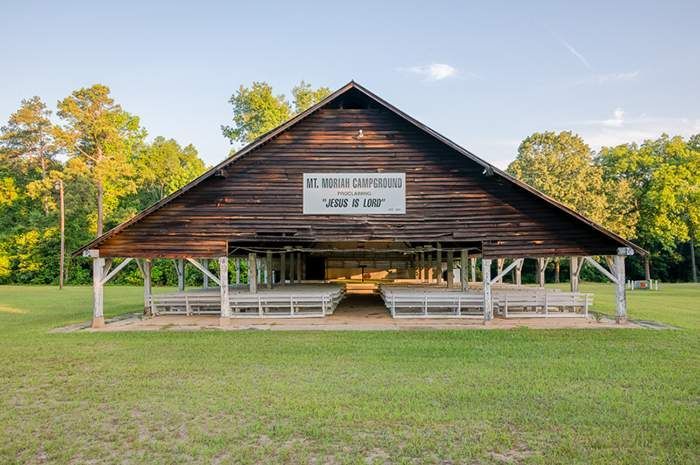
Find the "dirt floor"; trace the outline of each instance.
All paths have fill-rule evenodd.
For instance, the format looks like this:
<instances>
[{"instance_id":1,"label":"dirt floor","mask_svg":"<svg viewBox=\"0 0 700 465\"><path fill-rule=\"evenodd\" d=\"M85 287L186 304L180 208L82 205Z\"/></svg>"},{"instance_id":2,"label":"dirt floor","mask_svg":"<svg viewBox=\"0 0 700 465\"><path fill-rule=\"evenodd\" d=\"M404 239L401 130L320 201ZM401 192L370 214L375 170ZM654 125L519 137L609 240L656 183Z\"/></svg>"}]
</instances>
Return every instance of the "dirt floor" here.
<instances>
[{"instance_id":1,"label":"dirt floor","mask_svg":"<svg viewBox=\"0 0 700 465\"><path fill-rule=\"evenodd\" d=\"M631 322L620 324L608 319L598 321L594 318L573 317L525 318L496 318L486 323L480 318L434 318L392 319L381 299L375 295L348 295L340 304L333 315L321 318L232 318L227 326L219 326L219 317L215 315L189 316L172 315L143 318L137 315L126 318L109 321L104 328L86 330L93 331L137 331L176 330L181 331L207 329L240 330L246 329L269 330L406 330L429 329L506 329L524 327L544 329L567 328L637 328L641 326ZM86 329L77 325L73 330Z\"/></svg>"}]
</instances>

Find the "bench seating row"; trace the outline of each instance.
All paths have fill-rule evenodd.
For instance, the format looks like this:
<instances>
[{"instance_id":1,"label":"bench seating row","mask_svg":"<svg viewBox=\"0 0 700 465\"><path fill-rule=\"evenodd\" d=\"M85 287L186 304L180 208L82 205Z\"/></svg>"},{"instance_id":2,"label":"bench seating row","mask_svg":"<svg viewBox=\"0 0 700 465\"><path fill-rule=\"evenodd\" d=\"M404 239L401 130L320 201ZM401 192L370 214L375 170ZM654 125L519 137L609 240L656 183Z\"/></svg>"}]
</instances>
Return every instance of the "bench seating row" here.
<instances>
[{"instance_id":1,"label":"bench seating row","mask_svg":"<svg viewBox=\"0 0 700 465\"><path fill-rule=\"evenodd\" d=\"M241 317L245 318L256 317L322 317L333 313L345 292L343 286L311 286L307 288L296 286L285 289L253 294L232 290L229 295L229 302L232 318ZM151 296L151 310L154 315L181 314L188 315L220 314L220 295L218 289L210 290L193 291L164 294L155 294Z\"/></svg>"},{"instance_id":2,"label":"bench seating row","mask_svg":"<svg viewBox=\"0 0 700 465\"><path fill-rule=\"evenodd\" d=\"M394 318L428 318L432 317L449 318L483 318L484 310L483 294L479 293L437 287L415 286L401 286L381 285L380 293L388 310ZM565 292L555 290L527 287L522 288L496 289L492 290L492 300L495 313L504 317L550 317L588 316L588 311L593 302L593 294Z\"/></svg>"}]
</instances>

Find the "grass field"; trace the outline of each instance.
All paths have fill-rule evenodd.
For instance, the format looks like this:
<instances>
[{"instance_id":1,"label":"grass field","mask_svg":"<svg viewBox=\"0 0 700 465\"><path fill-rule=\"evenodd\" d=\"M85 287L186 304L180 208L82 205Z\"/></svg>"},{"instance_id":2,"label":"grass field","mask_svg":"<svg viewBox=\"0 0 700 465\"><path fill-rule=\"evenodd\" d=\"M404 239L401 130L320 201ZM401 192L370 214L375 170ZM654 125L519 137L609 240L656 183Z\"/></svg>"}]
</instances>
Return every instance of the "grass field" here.
<instances>
[{"instance_id":1,"label":"grass field","mask_svg":"<svg viewBox=\"0 0 700 465\"><path fill-rule=\"evenodd\" d=\"M559 330L367 332L184 332L47 334L48 329L89 318L90 288L0 287L0 464L108 464L310 463L561 464L695 464L700 462L700 285L665 285L660 293L636 292L629 295L630 317L663 321L681 330ZM107 287L105 300L108 316L138 309L142 296L141 288ZM585 284L584 289L596 292L597 310L613 313L612 285Z\"/></svg>"}]
</instances>

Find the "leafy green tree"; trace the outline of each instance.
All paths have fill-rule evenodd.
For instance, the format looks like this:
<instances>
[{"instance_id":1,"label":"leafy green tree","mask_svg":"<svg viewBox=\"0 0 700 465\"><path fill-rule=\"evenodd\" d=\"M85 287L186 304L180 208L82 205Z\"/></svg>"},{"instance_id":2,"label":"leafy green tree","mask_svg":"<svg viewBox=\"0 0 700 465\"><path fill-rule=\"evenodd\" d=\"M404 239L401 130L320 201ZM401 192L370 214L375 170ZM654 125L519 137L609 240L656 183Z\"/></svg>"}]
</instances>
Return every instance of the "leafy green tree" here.
<instances>
[{"instance_id":1,"label":"leafy green tree","mask_svg":"<svg viewBox=\"0 0 700 465\"><path fill-rule=\"evenodd\" d=\"M0 153L9 161L14 161L14 167L22 166L40 170L42 177L46 175L51 166L55 164L55 157L58 152L58 148L54 142L52 131L53 125L50 119L51 112L39 97L35 96L29 99L22 100L20 108L10 116L7 124L0 129ZM16 163L19 159L28 162L24 164Z\"/></svg>"},{"instance_id":2,"label":"leafy green tree","mask_svg":"<svg viewBox=\"0 0 700 465\"><path fill-rule=\"evenodd\" d=\"M135 191L136 185L133 179L134 167L130 160L134 152L145 136L145 131L139 126L139 118L123 110L111 97L109 88L99 83L91 87L79 89L58 103L58 114L63 120L62 126L56 128L55 135L71 158L75 160L73 168L81 171L94 183L96 194L96 235L103 234L105 211L110 212L116 208L119 198Z\"/></svg>"},{"instance_id":3,"label":"leafy green tree","mask_svg":"<svg viewBox=\"0 0 700 465\"><path fill-rule=\"evenodd\" d=\"M320 87L314 90L311 85L302 80L299 84L292 89L292 94L294 98L294 106L296 114L300 113L322 100L329 95L330 95L331 91L328 87Z\"/></svg>"},{"instance_id":4,"label":"leafy green tree","mask_svg":"<svg viewBox=\"0 0 700 465\"><path fill-rule=\"evenodd\" d=\"M271 86L265 82L253 82L252 86L248 88L241 85L236 93L232 95L229 101L233 106L233 120L234 126L222 126L223 135L233 143L238 142L246 144L251 142L261 135L280 125L291 117L291 108L284 95L274 95Z\"/></svg>"},{"instance_id":5,"label":"leafy green tree","mask_svg":"<svg viewBox=\"0 0 700 465\"><path fill-rule=\"evenodd\" d=\"M150 144L146 144L136 155L135 161L139 182L138 191L141 198L141 209L160 200L186 184L203 173L207 169L204 163L199 157L196 149L192 144L182 147L173 139L168 139L158 136Z\"/></svg>"},{"instance_id":6,"label":"leafy green tree","mask_svg":"<svg viewBox=\"0 0 700 465\"><path fill-rule=\"evenodd\" d=\"M329 88L323 87L315 89L308 83L302 81L291 90L294 98L294 111L284 94L275 95L270 84L263 82L253 82L251 87L240 86L237 92L233 94L229 100L233 107L233 126L221 126L223 134L233 144L238 143L247 144L280 125L295 115L326 97L330 92Z\"/></svg>"},{"instance_id":7,"label":"leafy green tree","mask_svg":"<svg viewBox=\"0 0 700 465\"><path fill-rule=\"evenodd\" d=\"M632 189L625 179L604 179L602 169L593 162L592 152L579 136L569 132L545 132L532 134L519 145L517 158L507 167L509 173L594 221L599 223L624 237L631 237L634 233L638 215L632 201Z\"/></svg>"},{"instance_id":8,"label":"leafy green tree","mask_svg":"<svg viewBox=\"0 0 700 465\"><path fill-rule=\"evenodd\" d=\"M645 141L642 145L626 144L615 147L601 149L596 162L603 168L606 178L627 181L633 188L636 205L643 220L639 224L636 231L636 239L647 248L659 249L673 258L679 243L690 242L691 267L694 260L694 242L699 239L700 223L700 136L693 136L686 142L681 136L671 137L664 134L658 139ZM690 275L696 276L694 266Z\"/></svg>"}]
</instances>

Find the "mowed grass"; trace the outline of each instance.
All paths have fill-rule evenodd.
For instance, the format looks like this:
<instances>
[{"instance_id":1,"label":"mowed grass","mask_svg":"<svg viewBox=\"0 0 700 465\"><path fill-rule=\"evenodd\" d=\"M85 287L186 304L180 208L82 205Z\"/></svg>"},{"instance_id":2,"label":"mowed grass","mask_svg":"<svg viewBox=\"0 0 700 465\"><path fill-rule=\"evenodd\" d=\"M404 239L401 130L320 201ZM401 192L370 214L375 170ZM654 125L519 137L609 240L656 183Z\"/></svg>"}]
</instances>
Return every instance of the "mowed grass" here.
<instances>
[{"instance_id":1,"label":"mowed grass","mask_svg":"<svg viewBox=\"0 0 700 465\"><path fill-rule=\"evenodd\" d=\"M0 464L66 463L79 464L339 463L474 464L601 464L700 463L700 285L665 285L659 293L632 292L629 299L631 317L667 322L682 330L491 330L388 332L184 332L48 334L48 329L89 318L91 289L85 286L60 291L46 287L0 287ZM107 316L140 308L142 296L141 288L109 287L106 291ZM584 284L583 290L595 290L597 309L612 314L612 286Z\"/></svg>"}]
</instances>

